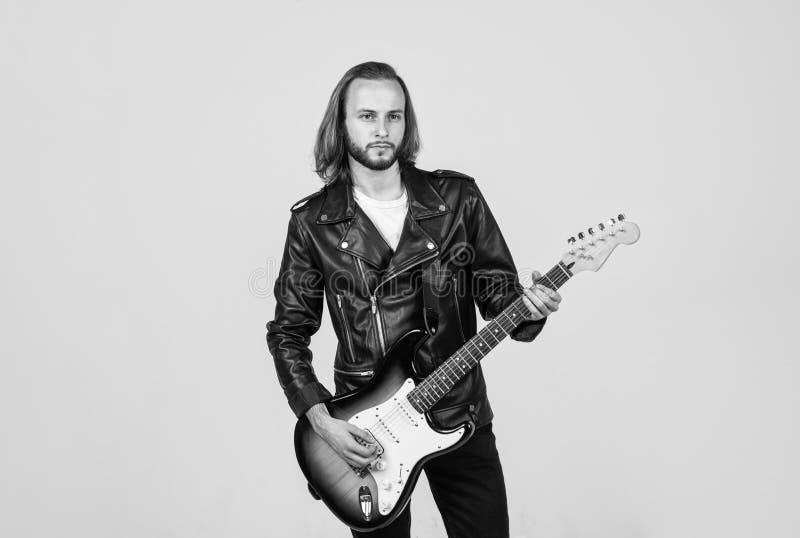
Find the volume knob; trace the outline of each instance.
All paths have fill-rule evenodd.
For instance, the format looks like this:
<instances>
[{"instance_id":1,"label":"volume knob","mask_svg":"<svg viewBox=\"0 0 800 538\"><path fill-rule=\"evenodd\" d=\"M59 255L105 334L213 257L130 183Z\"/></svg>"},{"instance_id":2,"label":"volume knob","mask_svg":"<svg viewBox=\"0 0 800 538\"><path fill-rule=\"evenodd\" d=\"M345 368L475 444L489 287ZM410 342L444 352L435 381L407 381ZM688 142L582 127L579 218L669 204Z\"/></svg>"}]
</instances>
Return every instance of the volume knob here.
<instances>
[{"instance_id":1,"label":"volume knob","mask_svg":"<svg viewBox=\"0 0 800 538\"><path fill-rule=\"evenodd\" d=\"M381 487L386 490L390 490L392 488L392 484L391 481L387 480L382 480L381 483Z\"/></svg>"},{"instance_id":2,"label":"volume knob","mask_svg":"<svg viewBox=\"0 0 800 538\"><path fill-rule=\"evenodd\" d=\"M383 471L386 469L387 465L383 460L378 460L375 464L375 469L378 471Z\"/></svg>"}]
</instances>

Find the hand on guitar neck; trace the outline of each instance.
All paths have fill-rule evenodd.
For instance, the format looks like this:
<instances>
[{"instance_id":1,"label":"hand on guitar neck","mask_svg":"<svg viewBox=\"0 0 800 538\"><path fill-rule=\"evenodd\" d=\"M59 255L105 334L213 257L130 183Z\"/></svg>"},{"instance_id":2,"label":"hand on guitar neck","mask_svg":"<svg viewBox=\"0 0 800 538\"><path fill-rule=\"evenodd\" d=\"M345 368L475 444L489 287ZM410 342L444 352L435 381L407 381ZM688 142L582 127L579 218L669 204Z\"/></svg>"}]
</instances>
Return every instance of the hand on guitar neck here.
<instances>
[{"instance_id":1,"label":"hand on guitar neck","mask_svg":"<svg viewBox=\"0 0 800 538\"><path fill-rule=\"evenodd\" d=\"M306 412L306 416L315 432L327 442L336 453L353 467L362 468L376 460L377 445L369 442L371 436L363 430L348 422L332 417L324 403L317 403ZM365 443L360 443L357 439L361 439Z\"/></svg>"},{"instance_id":2,"label":"hand on guitar neck","mask_svg":"<svg viewBox=\"0 0 800 538\"><path fill-rule=\"evenodd\" d=\"M561 296L556 291L546 287L538 281L542 279L542 275L537 271L533 271L533 275L534 284L529 288L524 289L523 301L531 313L530 319L534 320L539 320L558 310L561 300Z\"/></svg>"}]
</instances>

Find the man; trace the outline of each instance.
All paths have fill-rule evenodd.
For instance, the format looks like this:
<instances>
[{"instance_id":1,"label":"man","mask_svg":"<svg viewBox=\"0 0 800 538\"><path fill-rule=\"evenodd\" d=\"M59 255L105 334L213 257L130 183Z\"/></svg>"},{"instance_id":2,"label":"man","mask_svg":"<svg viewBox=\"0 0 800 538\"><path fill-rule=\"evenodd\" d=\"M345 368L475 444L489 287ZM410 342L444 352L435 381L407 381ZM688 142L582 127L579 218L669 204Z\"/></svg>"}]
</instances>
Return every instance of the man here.
<instances>
[{"instance_id":1,"label":"man","mask_svg":"<svg viewBox=\"0 0 800 538\"><path fill-rule=\"evenodd\" d=\"M475 304L485 319L493 318L522 293L531 316L510 334L515 340L530 341L540 332L546 317L558 308L561 297L554 291L538 285L526 290L519 285L515 265L498 227L473 179L453 171L422 172L413 165L420 146L415 114L406 85L390 65L370 61L351 68L334 89L319 130L315 150L317 172L326 184L320 191L293 205L280 275L274 290L277 301L275 319L268 324L267 338L282 388L296 416L307 416L314 430L348 463L361 468L376 459L375 445L364 446L355 439L368 440L370 435L350 423L330 417L325 404L332 394L318 382L311 365L310 337L319 329L325 298L339 343L334 362L336 393L348 392L368 383L391 343L409 330L427 326L431 334L415 356L416 370L425 376L476 333ZM449 536L508 536L508 517L504 480L491 427L492 416L480 365L430 410L432 422L447 429L471 420L477 428L472 438L459 449L434 459L424 469ZM439 315L426 317L420 275L433 262L439 263L436 279ZM368 535L376 537L410 536L410 511L409 507L390 525Z\"/></svg>"}]
</instances>

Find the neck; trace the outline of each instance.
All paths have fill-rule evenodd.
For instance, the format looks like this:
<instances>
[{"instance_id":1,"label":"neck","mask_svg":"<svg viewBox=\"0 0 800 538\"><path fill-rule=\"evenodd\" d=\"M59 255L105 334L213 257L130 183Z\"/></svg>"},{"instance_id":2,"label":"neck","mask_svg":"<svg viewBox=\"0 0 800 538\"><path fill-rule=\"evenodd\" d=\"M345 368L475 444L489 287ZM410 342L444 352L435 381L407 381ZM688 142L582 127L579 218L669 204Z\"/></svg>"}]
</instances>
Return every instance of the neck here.
<instances>
[{"instance_id":1,"label":"neck","mask_svg":"<svg viewBox=\"0 0 800 538\"><path fill-rule=\"evenodd\" d=\"M356 161L350 156L348 159L353 186L371 198L382 201L391 200L395 200L401 196L402 192L402 186L400 170L398 162L396 162L389 168L385 170L373 170L366 167Z\"/></svg>"},{"instance_id":2,"label":"neck","mask_svg":"<svg viewBox=\"0 0 800 538\"><path fill-rule=\"evenodd\" d=\"M429 410L479 363L478 362L485 356L523 321L529 317L529 311L521 297L514 301L442 364L406 395L408 400L417 411L424 412ZM537 281L557 290L571 277L570 267L560 262Z\"/></svg>"}]
</instances>

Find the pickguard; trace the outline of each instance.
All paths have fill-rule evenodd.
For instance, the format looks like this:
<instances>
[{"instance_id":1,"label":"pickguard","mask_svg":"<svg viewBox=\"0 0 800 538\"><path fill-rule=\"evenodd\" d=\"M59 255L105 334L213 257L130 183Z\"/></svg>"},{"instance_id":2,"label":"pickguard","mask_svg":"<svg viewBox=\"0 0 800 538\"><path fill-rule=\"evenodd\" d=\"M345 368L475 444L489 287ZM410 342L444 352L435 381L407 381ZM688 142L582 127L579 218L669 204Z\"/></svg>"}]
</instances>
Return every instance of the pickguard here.
<instances>
[{"instance_id":1,"label":"pickguard","mask_svg":"<svg viewBox=\"0 0 800 538\"><path fill-rule=\"evenodd\" d=\"M429 426L424 414L415 410L406 398L407 394L415 387L413 380L409 378L404 382L393 396L379 405L365 409L349 419L349 422L369 432L378 443L382 452L375 463L370 466L369 470L378 485L377 502L379 513L385 516L395 507L406 487L412 470L423 457L455 445L466 433L466 428L462 427L448 433L437 432Z\"/></svg>"}]
</instances>

